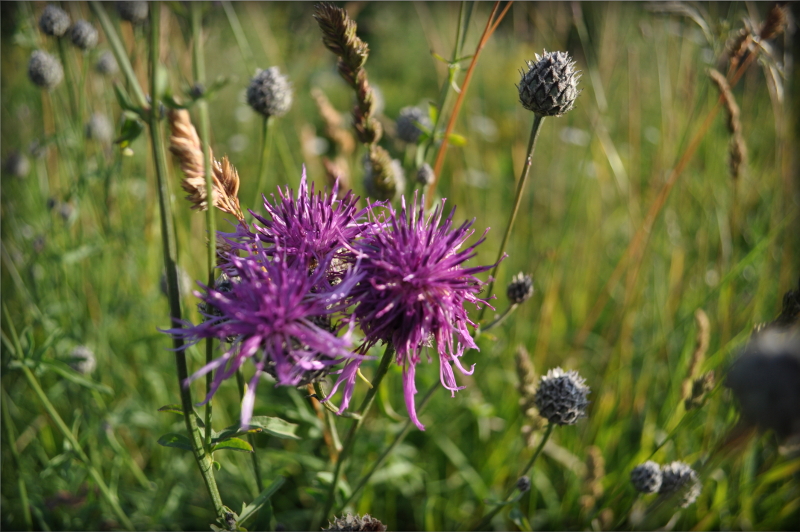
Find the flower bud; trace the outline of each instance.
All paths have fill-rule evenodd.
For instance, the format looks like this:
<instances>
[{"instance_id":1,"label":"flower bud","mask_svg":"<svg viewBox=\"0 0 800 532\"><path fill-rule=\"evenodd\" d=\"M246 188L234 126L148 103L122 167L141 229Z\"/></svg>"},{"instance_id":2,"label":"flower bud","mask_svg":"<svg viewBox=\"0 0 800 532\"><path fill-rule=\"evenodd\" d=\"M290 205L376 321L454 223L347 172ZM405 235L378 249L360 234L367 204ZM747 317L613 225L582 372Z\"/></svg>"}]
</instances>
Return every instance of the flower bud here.
<instances>
[{"instance_id":1,"label":"flower bud","mask_svg":"<svg viewBox=\"0 0 800 532\"><path fill-rule=\"evenodd\" d=\"M3 166L5 171L10 175L21 178L26 177L30 170L30 163L28 159L24 154L14 151L9 156L6 160Z\"/></svg>"},{"instance_id":2,"label":"flower bud","mask_svg":"<svg viewBox=\"0 0 800 532\"><path fill-rule=\"evenodd\" d=\"M527 61L528 71L521 71L522 77L518 87L520 102L523 107L541 116L561 116L573 108L575 100L580 92L577 87L580 77L580 71L573 70L575 63L566 52L549 52L544 51L542 56L535 54L537 62Z\"/></svg>"},{"instance_id":3,"label":"flower bud","mask_svg":"<svg viewBox=\"0 0 800 532\"><path fill-rule=\"evenodd\" d=\"M430 119L423 109L412 106L402 108L396 122L396 133L398 138L408 143L416 143L424 131L419 127L421 126L429 130L432 126Z\"/></svg>"},{"instance_id":4,"label":"flower bud","mask_svg":"<svg viewBox=\"0 0 800 532\"><path fill-rule=\"evenodd\" d=\"M527 476L522 476L517 480L516 486L520 493L525 493L531 489L531 479Z\"/></svg>"},{"instance_id":5,"label":"flower bud","mask_svg":"<svg viewBox=\"0 0 800 532\"><path fill-rule=\"evenodd\" d=\"M70 28L70 37L73 44L80 49L85 51L94 48L97 44L99 35L97 29L92 24L85 20L79 20Z\"/></svg>"},{"instance_id":6,"label":"flower bud","mask_svg":"<svg viewBox=\"0 0 800 532\"><path fill-rule=\"evenodd\" d=\"M362 532L382 532L387 530L386 526L380 521L366 514L362 517L358 515L347 514L346 516L337 518L331 523L329 522L328 528L322 530L333 532L347 531Z\"/></svg>"},{"instance_id":7,"label":"flower bud","mask_svg":"<svg viewBox=\"0 0 800 532\"><path fill-rule=\"evenodd\" d=\"M97 72L103 75L112 75L118 72L118 66L115 58L112 52L108 51L104 51L101 55L96 63L95 68Z\"/></svg>"},{"instance_id":8,"label":"flower bud","mask_svg":"<svg viewBox=\"0 0 800 532\"><path fill-rule=\"evenodd\" d=\"M147 1L118 1L116 4L117 11L121 19L129 22L134 25L143 23L148 17L149 8Z\"/></svg>"},{"instance_id":9,"label":"flower bud","mask_svg":"<svg viewBox=\"0 0 800 532\"><path fill-rule=\"evenodd\" d=\"M507 296L512 304L520 304L528 300L533 295L534 291L533 284L531 276L521 272L513 277L507 288Z\"/></svg>"},{"instance_id":10,"label":"flower bud","mask_svg":"<svg viewBox=\"0 0 800 532\"><path fill-rule=\"evenodd\" d=\"M247 103L256 111L266 117L275 116L280 117L287 113L293 102L293 93L291 84L286 76L282 75L277 67L272 67L265 70L258 70L247 90Z\"/></svg>"},{"instance_id":11,"label":"flower bud","mask_svg":"<svg viewBox=\"0 0 800 532\"><path fill-rule=\"evenodd\" d=\"M589 403L586 397L590 391L585 384L585 380L575 371L564 372L560 367L549 370L547 374L540 379L535 398L535 403L541 416L546 418L551 423L562 425L571 425L576 423L579 418L586 416L585 410Z\"/></svg>"},{"instance_id":12,"label":"flower bud","mask_svg":"<svg viewBox=\"0 0 800 532\"><path fill-rule=\"evenodd\" d=\"M114 126L105 115L98 113L94 113L90 119L86 126L86 138L105 144L110 144L114 136Z\"/></svg>"},{"instance_id":13,"label":"flower bud","mask_svg":"<svg viewBox=\"0 0 800 532\"><path fill-rule=\"evenodd\" d=\"M432 168L429 163L424 163L418 170L416 176L417 181L420 185L424 186L428 186L434 182L435 176L434 172Z\"/></svg>"},{"instance_id":14,"label":"flower bud","mask_svg":"<svg viewBox=\"0 0 800 532\"><path fill-rule=\"evenodd\" d=\"M79 345L70 354L71 361L69 363L70 367L74 370L84 375L92 374L96 367L96 359L94 354L87 346Z\"/></svg>"},{"instance_id":15,"label":"flower bud","mask_svg":"<svg viewBox=\"0 0 800 532\"><path fill-rule=\"evenodd\" d=\"M635 489L642 493L656 493L660 490L662 482L662 474L660 466L656 462L648 461L637 466L632 470L630 475L631 481Z\"/></svg>"},{"instance_id":16,"label":"flower bud","mask_svg":"<svg viewBox=\"0 0 800 532\"><path fill-rule=\"evenodd\" d=\"M662 482L658 493L667 495L678 491L682 491L681 507L685 508L694 503L701 492L702 488L698 475L688 464L680 461L675 461L661 468L662 478Z\"/></svg>"},{"instance_id":17,"label":"flower bud","mask_svg":"<svg viewBox=\"0 0 800 532\"><path fill-rule=\"evenodd\" d=\"M50 90L57 86L63 79L63 69L59 61L51 55L41 50L35 50L31 56L28 66L28 73L29 77L34 84L44 89Z\"/></svg>"},{"instance_id":18,"label":"flower bud","mask_svg":"<svg viewBox=\"0 0 800 532\"><path fill-rule=\"evenodd\" d=\"M39 20L39 26L42 32L48 35L56 37L61 37L66 33L70 26L70 17L64 10L54 5L47 5L44 10Z\"/></svg>"}]
</instances>

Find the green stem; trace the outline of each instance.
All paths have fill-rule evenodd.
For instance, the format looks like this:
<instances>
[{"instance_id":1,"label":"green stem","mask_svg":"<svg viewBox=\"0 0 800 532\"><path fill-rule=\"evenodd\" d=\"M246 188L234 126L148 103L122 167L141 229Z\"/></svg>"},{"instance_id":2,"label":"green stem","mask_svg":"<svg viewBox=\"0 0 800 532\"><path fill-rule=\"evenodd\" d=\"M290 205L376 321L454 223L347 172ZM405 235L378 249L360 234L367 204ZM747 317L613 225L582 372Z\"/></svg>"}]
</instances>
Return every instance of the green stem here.
<instances>
[{"instance_id":1,"label":"green stem","mask_svg":"<svg viewBox=\"0 0 800 532\"><path fill-rule=\"evenodd\" d=\"M198 103L201 145L203 153L207 198L206 223L208 238L207 254L208 286L214 287L215 279L216 249L216 227L214 207L215 203L215 195L211 164L210 133L210 125L208 103L205 98L201 98ZM206 78L204 56L204 44L202 36L202 13L203 5L199 2L191 2L191 13L193 48L193 73L197 84L203 87ZM210 448L212 435L212 400L206 403L204 415L205 432L204 443L206 448ZM209 337L206 341L206 365L212 361L215 340ZM213 380L212 372L206 374L206 394L210 393ZM264 488L259 487L259 493Z\"/></svg>"},{"instance_id":2,"label":"green stem","mask_svg":"<svg viewBox=\"0 0 800 532\"><path fill-rule=\"evenodd\" d=\"M536 141L539 135L540 127L544 120L544 116L536 114L533 123L527 150L526 158L518 184L515 196L514 204L498 253L495 265L490 274L490 279L487 294L492 295L496 275L500 262L503 257L521 202L522 197L532 163L532 158L535 147ZM479 321L482 319L485 313L487 306L483 306L479 315Z\"/></svg>"},{"instance_id":3,"label":"green stem","mask_svg":"<svg viewBox=\"0 0 800 532\"><path fill-rule=\"evenodd\" d=\"M373 475L382 465L397 445L401 443L410 431L413 425L413 421L409 418L406 422L402 430L397 434L392 442L384 451L370 469L359 482L357 486L353 489L351 494L341 506L346 507L355 497L359 492L368 482ZM433 396L436 390L440 388L439 384L437 381L427 392L417 407L418 412L421 413Z\"/></svg>"},{"instance_id":4,"label":"green stem","mask_svg":"<svg viewBox=\"0 0 800 532\"><path fill-rule=\"evenodd\" d=\"M21 467L20 466L20 456L16 444L16 436L13 424L8 407L8 396L3 389L2 400L2 415L4 428L6 433L5 442L5 448L11 449L12 461L17 474L18 488L25 526L28 531L32 530L32 519L30 509L30 505Z\"/></svg>"},{"instance_id":5,"label":"green stem","mask_svg":"<svg viewBox=\"0 0 800 532\"><path fill-rule=\"evenodd\" d=\"M555 425L553 423L549 423L540 443L532 457L526 465L520 472L514 481L514 485L508 490L506 495L503 499L503 502L499 504L482 519L482 521L472 530L484 530L490 523L493 517L503 509L508 503L509 498L513 495L516 489L516 483L519 478L526 475L531 468L542 451L552 432Z\"/></svg>"},{"instance_id":6,"label":"green stem","mask_svg":"<svg viewBox=\"0 0 800 532\"><path fill-rule=\"evenodd\" d=\"M360 418L356 419L347 435L345 442L337 460L332 480L328 492L324 509L320 517L320 522L326 518L330 513L335 503L335 496L337 484L343 468L343 465L352 451L356 440L356 436L364 421L368 412L371 407L380 384L383 378L387 372L395 351L391 343L387 345L379 366L372 380L372 388L369 389L363 401L359 410ZM312 526L310 530L317 530L320 526Z\"/></svg>"},{"instance_id":7,"label":"green stem","mask_svg":"<svg viewBox=\"0 0 800 532\"><path fill-rule=\"evenodd\" d=\"M170 308L170 315L173 323L179 323L181 318L180 298L178 288L177 261L177 242L171 209L171 198L167 181L166 158L159 115L159 96L156 84L156 73L159 55L160 3L155 2L150 5L150 88L153 104L148 114L152 147L157 179L162 238ZM190 387L186 385L189 376L183 340L173 335L173 342L184 418L195 458L202 477L213 503L216 515L221 523L225 523L226 514L213 473L213 459L203 444L203 438L195 419Z\"/></svg>"},{"instance_id":8,"label":"green stem","mask_svg":"<svg viewBox=\"0 0 800 532\"><path fill-rule=\"evenodd\" d=\"M270 149L273 139L273 129L271 126L271 117L263 117L262 128L262 133L261 138L262 142L260 155L258 175L258 185L256 191L256 205L260 204L260 194L265 190L266 182L266 162L268 158Z\"/></svg>"},{"instance_id":9,"label":"green stem","mask_svg":"<svg viewBox=\"0 0 800 532\"><path fill-rule=\"evenodd\" d=\"M257 486L258 493L260 493L264 490L260 469L258 457L256 451L255 439L253 434L248 434L247 436L250 444L253 449L251 456L254 474ZM239 391L240 402L244 399L245 385L241 367L236 373L237 383ZM267 504L271 504L268 500Z\"/></svg>"},{"instance_id":10,"label":"green stem","mask_svg":"<svg viewBox=\"0 0 800 532\"><path fill-rule=\"evenodd\" d=\"M223 1L222 5L232 30L249 75L254 75L256 68L256 64L253 58L253 52L249 45L238 17L230 1Z\"/></svg>"},{"instance_id":11,"label":"green stem","mask_svg":"<svg viewBox=\"0 0 800 532\"><path fill-rule=\"evenodd\" d=\"M21 362L20 368L29 384L39 398L48 414L55 423L62 435L67 440L78 457L84 464L87 470L96 483L103 497L109 504L125 530L134 530L133 524L120 506L115 495L111 491L100 474L92 465L77 439L58 413L39 383L36 377L23 360L24 353L15 328L9 314L7 307L3 303L3 310L12 338L14 347L12 355ZM12 440L11 445L15 445Z\"/></svg>"},{"instance_id":12,"label":"green stem","mask_svg":"<svg viewBox=\"0 0 800 532\"><path fill-rule=\"evenodd\" d=\"M486 332L499 325L519 307L519 304L511 304L502 314L488 324L484 326L480 326L481 332Z\"/></svg>"},{"instance_id":13,"label":"green stem","mask_svg":"<svg viewBox=\"0 0 800 532\"><path fill-rule=\"evenodd\" d=\"M56 38L60 57L65 73L67 89L69 95L70 105L72 113L72 122L79 125L82 119L79 115L78 95L76 93L77 85L71 63L68 56L65 43L66 37Z\"/></svg>"},{"instance_id":14,"label":"green stem","mask_svg":"<svg viewBox=\"0 0 800 532\"><path fill-rule=\"evenodd\" d=\"M97 18L104 31L110 47L121 70L128 82L134 98L137 105L143 108L148 106L146 97L139 83L129 59L124 46L117 32L107 14L101 2L94 0L90 2L90 8Z\"/></svg>"}]
</instances>

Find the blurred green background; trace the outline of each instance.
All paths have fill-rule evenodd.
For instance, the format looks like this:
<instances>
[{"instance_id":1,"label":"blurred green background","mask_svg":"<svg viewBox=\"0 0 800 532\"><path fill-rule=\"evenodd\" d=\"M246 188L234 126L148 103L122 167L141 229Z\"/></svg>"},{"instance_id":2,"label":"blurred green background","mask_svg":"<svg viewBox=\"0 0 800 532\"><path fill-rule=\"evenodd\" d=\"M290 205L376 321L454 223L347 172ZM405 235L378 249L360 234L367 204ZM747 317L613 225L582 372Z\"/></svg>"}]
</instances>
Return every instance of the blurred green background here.
<instances>
[{"instance_id":1,"label":"blurred green background","mask_svg":"<svg viewBox=\"0 0 800 532\"><path fill-rule=\"evenodd\" d=\"M630 529L655 499L637 497L628 480L631 467L647 459L704 464L737 423L734 400L721 384L725 369L756 324L773 319L799 275L796 71L791 70L795 22L749 67L734 90L749 158L736 181L727 167L730 138L723 111L717 114L653 223L642 252L610 287L606 284L676 165L719 97L705 69L727 70L724 53L741 28L761 25L771 5L734 2L682 6L626 3L527 3L515 2L482 52L455 128L468 145L450 148L437 192L457 209L456 220L476 218L475 229L493 228L473 264L493 263L511 206L533 116L517 102L518 69L544 49L569 51L584 74L575 110L544 122L522 206L495 288L497 311L506 309L505 286L520 269L533 275L536 295L463 359L477 368L454 399L439 390L421 417L427 431L414 430L373 478L351 511L372 514L394 530L448 530L464 526L503 493L532 452L523 433L514 352L523 345L539 374L554 366L578 370L592 390L588 417L575 426L558 428L533 471L533 489L493 523L500 529ZM3 409L2 528L24 529L18 479L26 483L35 529L111 529L119 526L85 469L12 362L9 339L15 330L43 387L138 529L205 530L214 517L191 454L157 445L159 435L184 429L181 418L156 409L180 401L169 338L156 330L169 326L167 299L159 288L163 265L154 170L146 131L123 152L121 146L84 139L82 124L98 112L120 127L122 114L112 87L122 75L103 76L92 69L108 42L85 54L68 45L69 76L50 94L35 87L27 78L27 62L34 48L59 54L55 40L40 33L36 23L45 3L2 3L2 159L22 153L30 165L25 175L13 175L6 164L2 178ZM335 153L310 90L320 88L347 119L353 97L322 42L311 3L232 3L256 67L278 66L294 83L294 106L276 122L266 189L256 190L262 120L246 104L244 91L252 75L222 5L209 3L204 22L208 77L228 79L210 98L212 146L217 157L226 153L241 175L241 206L258 210L260 194L299 183L302 165L319 188L327 184L321 156ZM459 19L460 3L344 3L370 49L367 74L384 99L385 147L405 164L411 197L414 150L391 136L400 108L437 102L448 68L430 52L450 58ZM689 509L658 514L647 526L681 529L794 529L800 521L800 461L768 434L751 438L702 474L703 493ZM287 483L273 499L276 522L286 529L304 529L319 503L329 459L321 424L305 391L264 385L260 386L254 412L297 422L301 441L257 437L264 478L286 475ZM400 368L392 367L347 471L345 487L354 485L406 422ZM198 319L192 279L204 279L205 221L182 197L179 167L170 165L181 266L188 276L182 302L190 320ZM182 3L166 3L163 15L162 57L173 93L183 95L192 85L190 32ZM717 385L701 408L685 412L682 391L696 339L696 309L710 318L710 345L700 372L715 371ZM218 480L224 503L236 510L256 495L249 455L220 450ZM147 81L146 29L121 22L108 4L141 82ZM215 397L215 429L239 419L238 391L230 382ZM490 3L475 4L464 50L472 54L491 9ZM94 351L96 370L81 376L66 363L79 344ZM416 371L422 393L439 379L436 360ZM361 147L348 159L353 187L362 195ZM72 18L95 22L86 3L62 3ZM70 114L70 90L82 96L81 116ZM586 466L587 456L600 452L603 470ZM201 367L202 354L190 351L190 371ZM453 94L442 112L449 118Z\"/></svg>"}]
</instances>

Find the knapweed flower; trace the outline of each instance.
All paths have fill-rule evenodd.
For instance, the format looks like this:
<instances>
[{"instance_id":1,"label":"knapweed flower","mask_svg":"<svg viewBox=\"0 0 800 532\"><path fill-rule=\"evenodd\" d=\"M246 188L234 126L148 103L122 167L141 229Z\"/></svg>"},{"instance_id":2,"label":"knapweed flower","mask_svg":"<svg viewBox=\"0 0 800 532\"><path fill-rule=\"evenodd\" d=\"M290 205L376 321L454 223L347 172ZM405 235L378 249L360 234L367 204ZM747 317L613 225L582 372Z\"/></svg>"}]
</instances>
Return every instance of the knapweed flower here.
<instances>
[{"instance_id":1,"label":"knapweed flower","mask_svg":"<svg viewBox=\"0 0 800 532\"><path fill-rule=\"evenodd\" d=\"M358 515L347 514L346 516L335 518L333 522L328 524L328 528L323 529L323 531L334 532L382 532L388 529L381 521L366 514L362 517Z\"/></svg>"},{"instance_id":2,"label":"knapweed flower","mask_svg":"<svg viewBox=\"0 0 800 532\"><path fill-rule=\"evenodd\" d=\"M46 52L37 50L32 53L28 66L28 75L32 82L39 87L47 90L51 90L59 84L63 79L63 68L59 61L54 57Z\"/></svg>"},{"instance_id":3,"label":"knapweed flower","mask_svg":"<svg viewBox=\"0 0 800 532\"><path fill-rule=\"evenodd\" d=\"M701 492L702 488L698 475L688 464L680 461L675 461L661 468L662 478L661 486L658 493L668 495L677 491L681 491L682 495L680 503L681 507L685 508L694 503Z\"/></svg>"},{"instance_id":4,"label":"knapweed flower","mask_svg":"<svg viewBox=\"0 0 800 532\"><path fill-rule=\"evenodd\" d=\"M421 349L435 340L439 359L441 383L452 393L463 388L456 385L452 363L464 374L472 374L458 361L466 348L478 349L468 329L468 325L475 325L469 318L464 305L486 303L477 296L483 284L475 275L490 269L493 265L464 268L463 264L476 255L475 248L483 242L486 233L470 247L461 247L475 231L470 228L474 220L453 228L454 209L442 222L444 202L427 219L424 214L424 197L418 205L416 193L409 209L403 197L399 214L388 206L388 217L371 229L355 246L360 253L360 269L364 279L353 289L352 296L358 303L353 314L365 335L365 345L370 346L380 342L391 343L396 351L396 361L403 369L404 395L410 418L420 430L425 430L415 412L415 369L421 358Z\"/></svg>"},{"instance_id":5,"label":"knapweed flower","mask_svg":"<svg viewBox=\"0 0 800 532\"><path fill-rule=\"evenodd\" d=\"M636 490L642 493L656 493L660 490L662 483L662 473L659 464L653 461L648 461L637 466L631 471L630 478L633 485Z\"/></svg>"},{"instance_id":6,"label":"knapweed flower","mask_svg":"<svg viewBox=\"0 0 800 532\"><path fill-rule=\"evenodd\" d=\"M398 138L408 143L416 143L423 132L421 128L429 129L433 126L429 117L425 111L417 107L410 106L402 108L396 122L396 132Z\"/></svg>"},{"instance_id":7,"label":"knapweed flower","mask_svg":"<svg viewBox=\"0 0 800 532\"><path fill-rule=\"evenodd\" d=\"M521 72L522 77L518 87L519 99L523 107L541 116L561 116L573 108L574 103L580 92L577 88L580 77L580 71L573 70L575 63L566 52L549 52L544 51L541 57L535 53L536 61L527 61L528 70Z\"/></svg>"},{"instance_id":8,"label":"knapweed flower","mask_svg":"<svg viewBox=\"0 0 800 532\"><path fill-rule=\"evenodd\" d=\"M525 302L533 295L534 291L533 282L531 276L521 272L512 278L512 280L507 287L507 296L512 304L520 304Z\"/></svg>"},{"instance_id":9,"label":"knapweed flower","mask_svg":"<svg viewBox=\"0 0 800 532\"><path fill-rule=\"evenodd\" d=\"M559 367L549 370L545 376L541 377L535 398L535 403L541 416L546 418L551 423L562 425L571 425L576 423L579 418L587 416L585 410L588 405L587 395L590 391L583 378L574 370L566 372Z\"/></svg>"},{"instance_id":10,"label":"knapweed flower","mask_svg":"<svg viewBox=\"0 0 800 532\"><path fill-rule=\"evenodd\" d=\"M278 188L278 197L271 195L271 201L264 197L264 206L269 218L250 211L256 221L252 224L240 223L234 233L222 234L226 241L231 244L232 249L248 252L257 242L281 248L293 260L299 260L308 268L312 268L330 254L334 254L332 274L336 276L341 273L342 267L355 261L354 241L367 227L366 209L357 209L358 199L350 190L342 200L338 199L338 183L334 184L333 191L315 193L313 182L309 188L304 168L296 197L288 186L284 189ZM265 252L270 255L274 248L270 247Z\"/></svg>"},{"instance_id":11,"label":"knapweed flower","mask_svg":"<svg viewBox=\"0 0 800 532\"><path fill-rule=\"evenodd\" d=\"M67 12L57 6L51 4L46 6L39 20L39 26L42 32L50 36L60 37L64 35L70 26L70 18Z\"/></svg>"},{"instance_id":12,"label":"knapweed flower","mask_svg":"<svg viewBox=\"0 0 800 532\"><path fill-rule=\"evenodd\" d=\"M144 1L116 1L116 7L120 18L133 24L141 24L147 19L149 10L148 2Z\"/></svg>"},{"instance_id":13,"label":"knapweed flower","mask_svg":"<svg viewBox=\"0 0 800 532\"><path fill-rule=\"evenodd\" d=\"M73 24L70 30L70 36L73 44L80 49L85 51L94 48L97 44L99 35L97 29L89 22L85 20L79 20Z\"/></svg>"},{"instance_id":14,"label":"knapweed flower","mask_svg":"<svg viewBox=\"0 0 800 532\"><path fill-rule=\"evenodd\" d=\"M277 67L271 67L265 70L258 70L247 89L247 103L256 111L266 117L274 116L279 117L287 113L291 107L293 99L293 93L291 84L286 76L282 75Z\"/></svg>"},{"instance_id":15,"label":"knapweed flower","mask_svg":"<svg viewBox=\"0 0 800 532\"><path fill-rule=\"evenodd\" d=\"M241 408L241 424L246 427L251 419L257 385L262 373L273 374L278 385L297 386L310 381L307 376L319 377L321 371L347 360L365 358L352 352L349 337L338 337L329 328L320 326L321 319L345 309L350 303L347 294L361 277L349 270L335 287L326 280L326 271L330 256L323 258L319 268L311 274L304 266L293 266L285 252L281 251L268 256L260 244L249 257L231 257L225 271L231 279L238 279L225 291L204 287L205 293L195 293L206 305L215 307L216 311L203 313L204 321L197 325L185 323L185 327L164 331L187 342L186 348L207 337L233 341L223 355L203 367L190 377L184 385L214 371L214 379L209 392L202 404L210 400L223 381L235 375L237 370L250 358L255 363L256 371L247 388Z\"/></svg>"}]
</instances>

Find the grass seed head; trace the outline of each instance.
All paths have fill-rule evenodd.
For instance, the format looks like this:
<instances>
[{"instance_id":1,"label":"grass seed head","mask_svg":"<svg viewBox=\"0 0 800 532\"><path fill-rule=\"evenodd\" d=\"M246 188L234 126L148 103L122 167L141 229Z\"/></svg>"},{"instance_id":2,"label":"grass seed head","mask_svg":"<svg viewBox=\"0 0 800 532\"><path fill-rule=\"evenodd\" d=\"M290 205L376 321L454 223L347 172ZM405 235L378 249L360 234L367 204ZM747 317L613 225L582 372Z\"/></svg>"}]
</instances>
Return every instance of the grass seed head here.
<instances>
[{"instance_id":1,"label":"grass seed head","mask_svg":"<svg viewBox=\"0 0 800 532\"><path fill-rule=\"evenodd\" d=\"M54 5L47 5L44 10L39 20L39 26L42 32L49 36L60 37L66 33L70 26L71 21L69 16L66 11Z\"/></svg>"},{"instance_id":2,"label":"grass seed head","mask_svg":"<svg viewBox=\"0 0 800 532\"><path fill-rule=\"evenodd\" d=\"M73 44L80 49L85 51L93 48L97 45L99 36L97 29L92 24L85 20L79 20L70 28L70 37Z\"/></svg>"},{"instance_id":3,"label":"grass seed head","mask_svg":"<svg viewBox=\"0 0 800 532\"><path fill-rule=\"evenodd\" d=\"M406 179L402 165L397 159L392 159L388 152L379 146L373 146L369 154L364 160L365 173L364 180L365 189L371 198L383 201L391 201L402 195L405 189Z\"/></svg>"},{"instance_id":4,"label":"grass seed head","mask_svg":"<svg viewBox=\"0 0 800 532\"><path fill-rule=\"evenodd\" d=\"M58 60L53 56L41 50L37 50L32 53L28 66L28 75L32 82L39 87L47 90L51 90L57 86L63 79L64 74L62 66Z\"/></svg>"},{"instance_id":5,"label":"grass seed head","mask_svg":"<svg viewBox=\"0 0 800 532\"><path fill-rule=\"evenodd\" d=\"M544 51L542 57L535 53L536 61L527 61L528 71L521 71L522 77L518 87L520 102L524 108L542 116L561 116L573 108L576 99L581 91L577 89L581 71L574 71L575 63L566 52L549 52Z\"/></svg>"},{"instance_id":6,"label":"grass seed head","mask_svg":"<svg viewBox=\"0 0 800 532\"><path fill-rule=\"evenodd\" d=\"M274 116L279 117L287 113L291 107L293 99L293 93L291 84L286 76L282 75L277 67L271 67L265 70L258 70L247 89L247 102L255 111L266 117Z\"/></svg>"}]
</instances>

